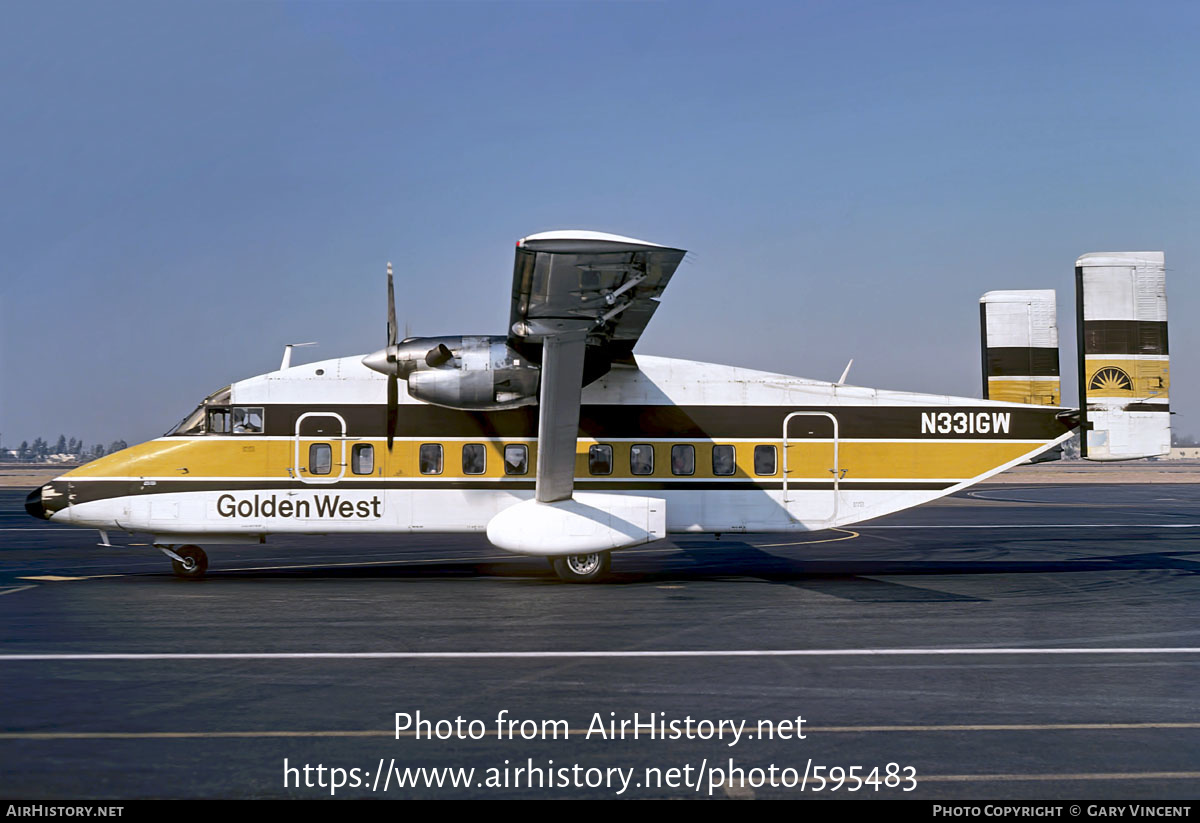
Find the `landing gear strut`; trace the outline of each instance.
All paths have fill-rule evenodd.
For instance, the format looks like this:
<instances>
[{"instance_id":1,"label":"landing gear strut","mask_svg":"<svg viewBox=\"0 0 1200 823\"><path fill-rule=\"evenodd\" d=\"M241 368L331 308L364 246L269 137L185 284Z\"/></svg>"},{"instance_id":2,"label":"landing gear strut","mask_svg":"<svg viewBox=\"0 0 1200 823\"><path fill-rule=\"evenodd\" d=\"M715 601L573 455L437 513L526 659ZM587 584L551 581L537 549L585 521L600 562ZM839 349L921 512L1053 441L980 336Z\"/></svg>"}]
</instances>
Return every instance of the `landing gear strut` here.
<instances>
[{"instance_id":1,"label":"landing gear strut","mask_svg":"<svg viewBox=\"0 0 1200 823\"><path fill-rule=\"evenodd\" d=\"M173 571L178 576L185 579L198 579L204 577L208 564L207 554L200 547L193 545L186 545L178 547L160 545L158 548L171 559Z\"/></svg>"},{"instance_id":2,"label":"landing gear strut","mask_svg":"<svg viewBox=\"0 0 1200 823\"><path fill-rule=\"evenodd\" d=\"M586 583L595 582L604 578L611 569L611 555L608 551L585 554L550 557L551 566L562 581L574 583Z\"/></svg>"}]
</instances>

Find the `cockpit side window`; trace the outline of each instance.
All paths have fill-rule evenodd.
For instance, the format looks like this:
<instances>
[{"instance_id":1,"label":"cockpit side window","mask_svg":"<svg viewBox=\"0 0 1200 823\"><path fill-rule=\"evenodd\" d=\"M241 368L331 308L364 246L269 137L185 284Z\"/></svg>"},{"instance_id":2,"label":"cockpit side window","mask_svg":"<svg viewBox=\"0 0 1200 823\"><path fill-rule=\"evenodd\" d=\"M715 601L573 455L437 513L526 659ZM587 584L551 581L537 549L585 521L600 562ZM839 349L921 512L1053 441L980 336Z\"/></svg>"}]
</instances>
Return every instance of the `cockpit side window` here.
<instances>
[{"instance_id":1,"label":"cockpit side window","mask_svg":"<svg viewBox=\"0 0 1200 823\"><path fill-rule=\"evenodd\" d=\"M196 435L203 434L205 430L206 414L206 410L204 405L198 406L173 429L168 433L171 435Z\"/></svg>"},{"instance_id":2,"label":"cockpit side window","mask_svg":"<svg viewBox=\"0 0 1200 823\"><path fill-rule=\"evenodd\" d=\"M263 433L264 429L263 423L264 417L264 407L233 407L232 412L232 433L237 434Z\"/></svg>"},{"instance_id":3,"label":"cockpit side window","mask_svg":"<svg viewBox=\"0 0 1200 823\"><path fill-rule=\"evenodd\" d=\"M229 408L208 408L207 425L207 433L212 434L228 434L230 429L229 412Z\"/></svg>"},{"instance_id":4,"label":"cockpit side window","mask_svg":"<svg viewBox=\"0 0 1200 823\"><path fill-rule=\"evenodd\" d=\"M229 429L229 411L227 407L231 398L231 386L226 386L208 396L186 417L169 432L170 435L200 435L208 433L227 433ZM211 416L213 412L217 413L216 425L221 426L219 430L213 430ZM259 418L261 424L261 407Z\"/></svg>"}]
</instances>

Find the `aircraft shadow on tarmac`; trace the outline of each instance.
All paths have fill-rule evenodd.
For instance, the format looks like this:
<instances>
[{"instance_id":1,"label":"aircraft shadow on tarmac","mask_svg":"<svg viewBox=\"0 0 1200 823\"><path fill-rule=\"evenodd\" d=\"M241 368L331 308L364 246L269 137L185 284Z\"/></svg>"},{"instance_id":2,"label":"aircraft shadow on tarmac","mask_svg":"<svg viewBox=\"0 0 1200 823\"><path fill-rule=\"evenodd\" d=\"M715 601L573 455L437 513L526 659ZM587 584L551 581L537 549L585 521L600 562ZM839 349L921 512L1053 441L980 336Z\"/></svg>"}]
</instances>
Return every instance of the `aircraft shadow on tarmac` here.
<instances>
[{"instance_id":1,"label":"aircraft shadow on tarmac","mask_svg":"<svg viewBox=\"0 0 1200 823\"><path fill-rule=\"evenodd\" d=\"M960 549L955 559L803 559L783 557L735 540L679 547L679 551L617 558L612 575L602 586L630 586L696 582L741 581L793 586L866 602L968 602L986 599L905 583L874 579L878 577L916 577L945 575L1044 574L1165 571L1188 575L1200 573L1200 550L1187 550L1097 555L1076 559L997 558L989 552L987 559L964 559ZM545 561L535 558L453 560L416 563L398 558L395 564L329 565L211 570L202 585L255 580L445 580L475 578L493 578L539 585L563 586ZM191 581L179 581L180 585L197 585ZM677 599L689 599L682 592Z\"/></svg>"}]
</instances>

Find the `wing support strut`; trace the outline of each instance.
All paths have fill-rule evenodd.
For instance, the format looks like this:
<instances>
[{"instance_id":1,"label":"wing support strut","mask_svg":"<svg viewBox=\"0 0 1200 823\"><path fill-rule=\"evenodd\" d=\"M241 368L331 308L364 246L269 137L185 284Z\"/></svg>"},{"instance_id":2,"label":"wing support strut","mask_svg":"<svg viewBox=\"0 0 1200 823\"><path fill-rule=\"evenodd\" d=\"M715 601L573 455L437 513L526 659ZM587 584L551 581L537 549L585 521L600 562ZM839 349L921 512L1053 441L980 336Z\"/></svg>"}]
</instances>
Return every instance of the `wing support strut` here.
<instances>
[{"instance_id":1,"label":"wing support strut","mask_svg":"<svg viewBox=\"0 0 1200 823\"><path fill-rule=\"evenodd\" d=\"M571 499L573 489L587 330L580 329L556 333L545 337L543 343L543 357L541 367L535 500L545 503Z\"/></svg>"}]
</instances>

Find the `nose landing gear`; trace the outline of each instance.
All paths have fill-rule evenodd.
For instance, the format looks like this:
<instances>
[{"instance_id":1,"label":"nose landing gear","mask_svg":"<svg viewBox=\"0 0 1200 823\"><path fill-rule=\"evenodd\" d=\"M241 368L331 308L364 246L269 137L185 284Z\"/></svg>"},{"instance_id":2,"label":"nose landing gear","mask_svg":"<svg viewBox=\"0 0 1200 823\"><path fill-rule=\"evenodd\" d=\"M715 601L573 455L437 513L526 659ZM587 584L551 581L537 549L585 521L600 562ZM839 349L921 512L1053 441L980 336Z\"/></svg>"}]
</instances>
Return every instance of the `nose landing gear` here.
<instances>
[{"instance_id":1,"label":"nose landing gear","mask_svg":"<svg viewBox=\"0 0 1200 823\"><path fill-rule=\"evenodd\" d=\"M156 547L171 559L173 571L178 576L185 579L199 579L203 577L207 569L208 563L207 555L199 546L191 545L186 545L178 547L158 545Z\"/></svg>"}]
</instances>

